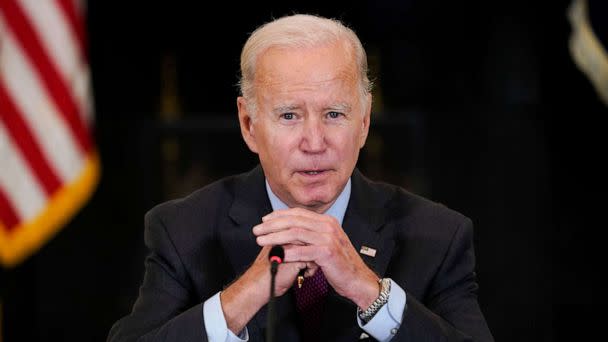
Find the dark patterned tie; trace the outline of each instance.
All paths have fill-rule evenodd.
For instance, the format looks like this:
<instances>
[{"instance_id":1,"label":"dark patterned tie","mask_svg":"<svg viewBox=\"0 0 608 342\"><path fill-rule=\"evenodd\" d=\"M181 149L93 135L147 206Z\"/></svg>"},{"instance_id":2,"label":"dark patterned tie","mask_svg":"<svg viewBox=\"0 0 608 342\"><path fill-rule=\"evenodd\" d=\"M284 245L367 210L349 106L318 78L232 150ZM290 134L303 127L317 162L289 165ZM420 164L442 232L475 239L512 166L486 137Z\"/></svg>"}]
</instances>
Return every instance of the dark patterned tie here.
<instances>
[{"instance_id":1,"label":"dark patterned tie","mask_svg":"<svg viewBox=\"0 0 608 342\"><path fill-rule=\"evenodd\" d=\"M326 297L329 291L329 285L321 269L318 269L312 277L306 279L302 285L302 289L295 285L296 306L301 324L303 341L320 341L320 327L323 314L323 310Z\"/></svg>"}]
</instances>

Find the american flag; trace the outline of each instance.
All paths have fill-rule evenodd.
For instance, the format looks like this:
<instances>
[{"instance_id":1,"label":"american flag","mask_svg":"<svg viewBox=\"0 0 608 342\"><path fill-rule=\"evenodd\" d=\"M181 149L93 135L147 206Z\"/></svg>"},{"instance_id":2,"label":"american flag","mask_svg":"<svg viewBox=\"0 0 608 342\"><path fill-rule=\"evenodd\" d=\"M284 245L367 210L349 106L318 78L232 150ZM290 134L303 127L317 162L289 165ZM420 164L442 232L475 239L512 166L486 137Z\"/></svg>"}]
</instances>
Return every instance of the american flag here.
<instances>
[{"instance_id":1,"label":"american flag","mask_svg":"<svg viewBox=\"0 0 608 342\"><path fill-rule=\"evenodd\" d=\"M15 266L38 249L65 225L90 197L99 180L99 162L91 132L93 118L88 64L85 46L84 2L75 0L0 0L0 265L7 267Z\"/></svg>"}]
</instances>

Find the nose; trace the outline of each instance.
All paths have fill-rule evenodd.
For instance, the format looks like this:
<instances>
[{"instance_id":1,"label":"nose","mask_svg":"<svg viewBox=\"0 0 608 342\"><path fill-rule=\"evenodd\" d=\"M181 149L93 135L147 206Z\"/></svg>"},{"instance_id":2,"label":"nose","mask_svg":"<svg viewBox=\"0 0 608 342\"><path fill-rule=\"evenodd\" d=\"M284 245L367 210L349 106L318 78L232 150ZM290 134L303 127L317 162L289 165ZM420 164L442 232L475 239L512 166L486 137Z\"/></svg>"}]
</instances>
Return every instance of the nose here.
<instances>
[{"instance_id":1,"label":"nose","mask_svg":"<svg viewBox=\"0 0 608 342\"><path fill-rule=\"evenodd\" d=\"M324 152L327 146L325 128L321 119L308 117L305 120L303 127L303 131L302 138L300 144L300 149L307 153L320 153Z\"/></svg>"}]
</instances>

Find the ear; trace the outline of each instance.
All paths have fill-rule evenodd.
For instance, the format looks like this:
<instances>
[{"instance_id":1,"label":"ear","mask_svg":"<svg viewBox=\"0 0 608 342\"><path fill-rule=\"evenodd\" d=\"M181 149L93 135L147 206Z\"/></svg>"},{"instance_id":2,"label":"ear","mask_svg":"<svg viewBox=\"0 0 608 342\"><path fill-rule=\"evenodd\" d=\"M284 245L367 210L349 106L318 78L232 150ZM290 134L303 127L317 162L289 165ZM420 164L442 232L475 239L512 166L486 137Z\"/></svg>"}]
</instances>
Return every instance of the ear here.
<instances>
[{"instance_id":1,"label":"ear","mask_svg":"<svg viewBox=\"0 0 608 342\"><path fill-rule=\"evenodd\" d=\"M256 138L254 128L254 121L252 115L249 111L245 97L237 97L237 104L239 120L240 128L242 136L245 142L251 151L257 154L258 152Z\"/></svg>"},{"instance_id":2,"label":"ear","mask_svg":"<svg viewBox=\"0 0 608 342\"><path fill-rule=\"evenodd\" d=\"M360 143L359 145L362 149L365 144L369 131L371 116L372 97L371 93L368 93L366 97L365 108L365 110L361 126L360 139Z\"/></svg>"}]
</instances>

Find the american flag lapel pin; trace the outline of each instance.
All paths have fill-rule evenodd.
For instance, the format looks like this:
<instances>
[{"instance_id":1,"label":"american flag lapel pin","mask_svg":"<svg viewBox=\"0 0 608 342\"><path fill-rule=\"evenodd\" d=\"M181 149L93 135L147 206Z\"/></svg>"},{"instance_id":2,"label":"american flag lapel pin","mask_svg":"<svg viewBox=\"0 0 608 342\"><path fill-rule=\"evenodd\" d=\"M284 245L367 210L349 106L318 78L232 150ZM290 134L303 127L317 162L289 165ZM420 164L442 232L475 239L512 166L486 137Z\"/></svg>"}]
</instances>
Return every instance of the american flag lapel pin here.
<instances>
[{"instance_id":1,"label":"american flag lapel pin","mask_svg":"<svg viewBox=\"0 0 608 342\"><path fill-rule=\"evenodd\" d=\"M370 256L371 257L375 257L376 253L376 249L366 246L362 246L360 250L360 253L364 255Z\"/></svg>"}]
</instances>

